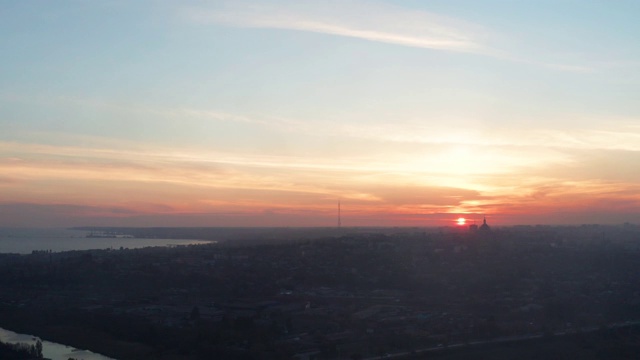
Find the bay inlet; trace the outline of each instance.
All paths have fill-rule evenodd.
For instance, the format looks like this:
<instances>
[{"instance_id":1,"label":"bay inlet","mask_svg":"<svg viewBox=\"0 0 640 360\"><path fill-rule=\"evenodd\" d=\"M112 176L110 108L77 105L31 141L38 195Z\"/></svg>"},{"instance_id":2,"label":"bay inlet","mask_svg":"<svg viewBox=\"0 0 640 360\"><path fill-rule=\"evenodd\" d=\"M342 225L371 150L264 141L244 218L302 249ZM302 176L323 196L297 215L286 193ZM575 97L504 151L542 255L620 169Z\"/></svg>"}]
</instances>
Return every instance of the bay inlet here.
<instances>
[{"instance_id":1,"label":"bay inlet","mask_svg":"<svg viewBox=\"0 0 640 360\"><path fill-rule=\"evenodd\" d=\"M118 249L122 248L127 249L162 246L173 246L207 244L212 241L189 239L138 238L128 237L92 237L89 231L56 228L46 229L32 228L0 228L0 253L29 254L35 251L48 251L57 252L81 250Z\"/></svg>"}]
</instances>

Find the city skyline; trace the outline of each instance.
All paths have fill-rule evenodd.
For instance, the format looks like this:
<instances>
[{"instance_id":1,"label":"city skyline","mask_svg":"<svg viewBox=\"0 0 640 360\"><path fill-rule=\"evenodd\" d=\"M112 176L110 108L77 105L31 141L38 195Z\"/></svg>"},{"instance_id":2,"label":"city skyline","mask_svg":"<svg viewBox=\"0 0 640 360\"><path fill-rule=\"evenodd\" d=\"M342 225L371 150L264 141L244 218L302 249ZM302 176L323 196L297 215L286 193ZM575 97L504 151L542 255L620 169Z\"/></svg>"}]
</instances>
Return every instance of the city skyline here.
<instances>
[{"instance_id":1,"label":"city skyline","mask_svg":"<svg viewBox=\"0 0 640 360\"><path fill-rule=\"evenodd\" d=\"M338 204L341 226L455 226L458 218L480 221L485 215L492 226L524 224L640 223L640 45L639 4L634 1L530 1L389 1L210 1L17 2L3 5L0 19L2 59L0 89L0 226L336 226Z\"/></svg>"}]
</instances>

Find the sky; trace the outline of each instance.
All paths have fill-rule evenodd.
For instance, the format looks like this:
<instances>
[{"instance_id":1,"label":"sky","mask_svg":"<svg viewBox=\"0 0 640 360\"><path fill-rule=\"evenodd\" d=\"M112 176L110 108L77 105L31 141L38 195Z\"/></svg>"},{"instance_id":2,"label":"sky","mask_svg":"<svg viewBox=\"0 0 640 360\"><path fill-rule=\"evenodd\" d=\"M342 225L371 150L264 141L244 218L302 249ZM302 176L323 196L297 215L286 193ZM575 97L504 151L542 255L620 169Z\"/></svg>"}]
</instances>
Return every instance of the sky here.
<instances>
[{"instance_id":1,"label":"sky","mask_svg":"<svg viewBox=\"0 0 640 360\"><path fill-rule=\"evenodd\" d=\"M514 0L244 1L23 1L0 1L0 226L337 226L339 201L343 226L455 226L458 217L498 226L530 224L640 223L640 21L640 2L633 0Z\"/></svg>"}]
</instances>

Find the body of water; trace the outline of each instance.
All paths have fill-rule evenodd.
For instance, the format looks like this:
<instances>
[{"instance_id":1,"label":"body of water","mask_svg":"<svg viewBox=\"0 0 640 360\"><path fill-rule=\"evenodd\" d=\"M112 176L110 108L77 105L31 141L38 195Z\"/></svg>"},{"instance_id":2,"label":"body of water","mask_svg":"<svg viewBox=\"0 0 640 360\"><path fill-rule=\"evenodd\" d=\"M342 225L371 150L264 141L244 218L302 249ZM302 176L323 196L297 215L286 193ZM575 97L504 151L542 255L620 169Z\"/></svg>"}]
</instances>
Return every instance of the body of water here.
<instances>
[{"instance_id":1,"label":"body of water","mask_svg":"<svg viewBox=\"0 0 640 360\"><path fill-rule=\"evenodd\" d=\"M86 350L75 349L75 348L52 342L41 340L43 347L43 357L54 360L67 360L70 358L88 360L114 360L114 359ZM0 329L0 341L7 343L22 343L30 345L34 345L38 338L30 335L20 334L1 328Z\"/></svg>"},{"instance_id":2,"label":"body of water","mask_svg":"<svg viewBox=\"0 0 640 360\"><path fill-rule=\"evenodd\" d=\"M86 237L89 233L88 231L61 229L22 229L0 228L0 253L9 253L28 254L35 250L50 250L54 252L58 252L75 250L112 249L127 248L131 249L155 246L172 246L211 243L208 241L185 239L156 239L134 238L114 238Z\"/></svg>"}]
</instances>

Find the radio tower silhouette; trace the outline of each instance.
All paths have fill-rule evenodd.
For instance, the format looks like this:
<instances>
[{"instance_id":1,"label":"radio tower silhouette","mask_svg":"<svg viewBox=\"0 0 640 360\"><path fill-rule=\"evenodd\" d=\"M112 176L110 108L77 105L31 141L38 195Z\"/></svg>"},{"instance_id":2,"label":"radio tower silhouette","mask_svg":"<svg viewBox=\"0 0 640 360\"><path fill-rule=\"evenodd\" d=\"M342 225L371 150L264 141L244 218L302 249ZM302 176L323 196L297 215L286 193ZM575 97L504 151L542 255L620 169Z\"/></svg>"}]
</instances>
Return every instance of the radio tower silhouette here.
<instances>
[{"instance_id":1,"label":"radio tower silhouette","mask_svg":"<svg viewBox=\"0 0 640 360\"><path fill-rule=\"evenodd\" d=\"M338 228L341 228L341 204L339 200L338 203Z\"/></svg>"}]
</instances>

